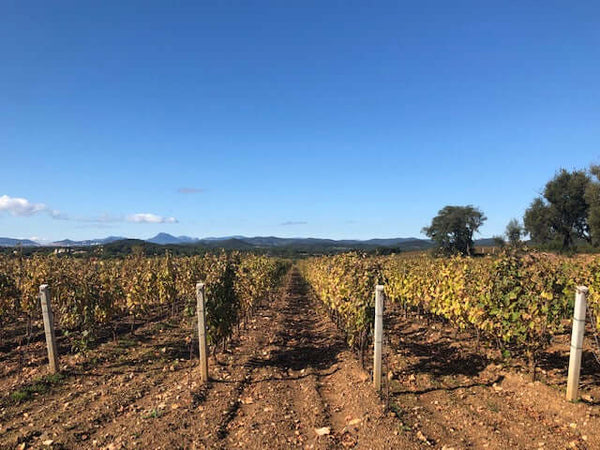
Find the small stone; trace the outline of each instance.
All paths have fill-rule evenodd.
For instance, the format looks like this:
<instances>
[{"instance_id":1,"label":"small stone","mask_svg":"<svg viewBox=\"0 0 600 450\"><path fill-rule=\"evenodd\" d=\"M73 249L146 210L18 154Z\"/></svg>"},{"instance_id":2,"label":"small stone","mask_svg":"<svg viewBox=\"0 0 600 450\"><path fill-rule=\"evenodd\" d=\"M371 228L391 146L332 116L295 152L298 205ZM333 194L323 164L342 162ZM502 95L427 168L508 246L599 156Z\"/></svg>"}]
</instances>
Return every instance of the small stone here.
<instances>
[{"instance_id":1,"label":"small stone","mask_svg":"<svg viewBox=\"0 0 600 450\"><path fill-rule=\"evenodd\" d=\"M418 432L417 430L417 438L422 441L427 443L429 442L425 435L419 430Z\"/></svg>"},{"instance_id":2,"label":"small stone","mask_svg":"<svg viewBox=\"0 0 600 450\"><path fill-rule=\"evenodd\" d=\"M320 428L316 428L315 431L318 436L329 435L331 431L330 427L322 427Z\"/></svg>"}]
</instances>

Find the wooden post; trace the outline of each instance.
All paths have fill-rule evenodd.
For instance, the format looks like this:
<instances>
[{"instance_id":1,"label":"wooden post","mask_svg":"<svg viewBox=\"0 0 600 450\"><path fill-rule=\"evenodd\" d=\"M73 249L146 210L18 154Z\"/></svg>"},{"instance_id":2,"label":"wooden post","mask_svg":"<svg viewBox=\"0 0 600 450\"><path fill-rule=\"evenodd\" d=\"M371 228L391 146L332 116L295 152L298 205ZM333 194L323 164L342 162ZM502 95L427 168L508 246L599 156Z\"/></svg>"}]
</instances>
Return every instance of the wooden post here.
<instances>
[{"instance_id":1,"label":"wooden post","mask_svg":"<svg viewBox=\"0 0 600 450\"><path fill-rule=\"evenodd\" d=\"M584 286L578 286L576 290L576 295L573 322L568 375L567 390L566 397L568 401L573 401L577 399L578 395L578 391L582 356L582 347L584 334L586 315L586 297L588 292L588 288Z\"/></svg>"},{"instance_id":2,"label":"wooden post","mask_svg":"<svg viewBox=\"0 0 600 450\"><path fill-rule=\"evenodd\" d=\"M42 284L39 288L42 311L47 347L49 365L51 373L55 373L59 371L58 353L54 328L54 323L51 305L50 287L46 284Z\"/></svg>"},{"instance_id":3,"label":"wooden post","mask_svg":"<svg viewBox=\"0 0 600 450\"><path fill-rule=\"evenodd\" d=\"M201 382L208 382L208 362L207 360L208 356L206 338L205 315L205 287L204 283L197 283L196 286L197 306L198 324L199 351L201 374Z\"/></svg>"},{"instance_id":4,"label":"wooden post","mask_svg":"<svg viewBox=\"0 0 600 450\"><path fill-rule=\"evenodd\" d=\"M383 326L383 314L384 292L384 286L377 284L375 292L375 317L374 340L373 384L376 391L381 392L382 358Z\"/></svg>"}]
</instances>

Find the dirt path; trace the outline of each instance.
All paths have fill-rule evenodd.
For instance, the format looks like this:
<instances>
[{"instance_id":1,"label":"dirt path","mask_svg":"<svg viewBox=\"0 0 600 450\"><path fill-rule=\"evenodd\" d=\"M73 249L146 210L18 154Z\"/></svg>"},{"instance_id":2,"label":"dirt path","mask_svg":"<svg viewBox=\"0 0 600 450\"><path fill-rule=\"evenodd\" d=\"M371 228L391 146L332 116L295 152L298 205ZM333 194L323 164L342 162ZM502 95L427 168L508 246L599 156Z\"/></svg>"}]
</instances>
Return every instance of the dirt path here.
<instances>
[{"instance_id":1,"label":"dirt path","mask_svg":"<svg viewBox=\"0 0 600 450\"><path fill-rule=\"evenodd\" d=\"M399 433L397 421L385 413L382 403L374 393L355 356L349 352L340 334L326 316L315 312L298 273L292 272L284 295L273 303L267 327L268 343L261 356L251 359L252 369L239 395L240 401L223 430L224 441L229 447L254 448L288 448L292 446L315 448L415 448L415 441ZM329 432L319 437L315 431L319 429Z\"/></svg>"},{"instance_id":2,"label":"dirt path","mask_svg":"<svg viewBox=\"0 0 600 450\"><path fill-rule=\"evenodd\" d=\"M265 302L228 352L210 361L211 382L205 386L200 385L197 362L186 358L185 331L160 323L148 324L119 345L107 343L87 358L98 361L85 367L68 366L64 380L30 400L13 404L6 395L0 398L0 448L164 448L374 448L418 448L418 441L409 433L402 432L397 419L387 414L380 399L374 393L356 358L346 347L342 337L325 315L316 312L298 272L291 271L280 293L270 302ZM13 379L12 391L22 381Z\"/></svg>"}]
</instances>

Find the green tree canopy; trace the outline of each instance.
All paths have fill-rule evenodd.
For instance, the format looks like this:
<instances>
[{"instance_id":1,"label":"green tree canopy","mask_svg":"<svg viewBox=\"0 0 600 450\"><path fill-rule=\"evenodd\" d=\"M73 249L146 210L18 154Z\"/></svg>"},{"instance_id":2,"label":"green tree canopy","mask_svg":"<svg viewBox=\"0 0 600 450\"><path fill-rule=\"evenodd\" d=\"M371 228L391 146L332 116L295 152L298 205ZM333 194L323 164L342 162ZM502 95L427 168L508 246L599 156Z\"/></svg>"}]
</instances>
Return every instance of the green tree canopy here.
<instances>
[{"instance_id":1,"label":"green tree canopy","mask_svg":"<svg viewBox=\"0 0 600 450\"><path fill-rule=\"evenodd\" d=\"M507 225L505 233L507 238L509 242L512 246L516 246L520 244L524 231L523 227L517 219L512 219Z\"/></svg>"},{"instance_id":2,"label":"green tree canopy","mask_svg":"<svg viewBox=\"0 0 600 450\"><path fill-rule=\"evenodd\" d=\"M587 241L591 239L588 222L588 204L585 198L586 192L591 180L586 171L577 171L569 172L563 169L545 185L542 197L537 197L526 211L524 218L525 229L529 233L532 240L537 243L545 243L555 240L560 240L563 249L570 248L577 239L582 239Z\"/></svg>"},{"instance_id":3,"label":"green tree canopy","mask_svg":"<svg viewBox=\"0 0 600 450\"><path fill-rule=\"evenodd\" d=\"M458 253L466 255L471 255L473 251L473 235L485 221L487 219L483 212L471 205L465 206L447 206L440 210L429 227L424 227L422 231L435 242L445 253Z\"/></svg>"},{"instance_id":4,"label":"green tree canopy","mask_svg":"<svg viewBox=\"0 0 600 450\"><path fill-rule=\"evenodd\" d=\"M585 198L589 208L588 215L588 224L593 244L597 246L600 245L600 165L591 165L590 172L595 179L594 181L589 183L586 189Z\"/></svg>"}]
</instances>

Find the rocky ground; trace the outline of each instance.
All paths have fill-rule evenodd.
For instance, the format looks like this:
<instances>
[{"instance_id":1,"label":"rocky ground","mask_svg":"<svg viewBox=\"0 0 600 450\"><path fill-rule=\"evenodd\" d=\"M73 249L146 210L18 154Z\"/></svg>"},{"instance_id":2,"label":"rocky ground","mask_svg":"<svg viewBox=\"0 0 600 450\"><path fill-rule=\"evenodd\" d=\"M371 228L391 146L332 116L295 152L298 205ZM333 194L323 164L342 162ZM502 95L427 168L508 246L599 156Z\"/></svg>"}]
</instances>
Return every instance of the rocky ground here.
<instances>
[{"instance_id":1,"label":"rocky ground","mask_svg":"<svg viewBox=\"0 0 600 450\"><path fill-rule=\"evenodd\" d=\"M419 448L459 449L468 448L550 448L600 448L600 409L593 386L584 386L584 401L573 404L564 402L563 371L554 367L565 349L554 349L560 355L546 360L541 381L531 382L526 374L476 353L467 335L455 336L439 324L429 325L389 312L386 318L388 341L385 364L387 381L381 398L372 389L369 376L309 291L297 271L292 270L278 296L262 304L244 329L232 341L228 350L210 359L210 383L201 385L197 358L190 358L189 331L167 319L151 321L103 343L83 357L70 355L62 357L63 376L46 378L43 340L15 348L4 348L0 355L0 448L103 448L108 449L151 448L156 449L193 448L358 448L362 449ZM592 385L594 373L586 373L583 382Z\"/></svg>"}]
</instances>

